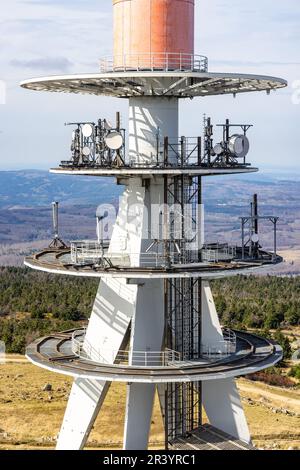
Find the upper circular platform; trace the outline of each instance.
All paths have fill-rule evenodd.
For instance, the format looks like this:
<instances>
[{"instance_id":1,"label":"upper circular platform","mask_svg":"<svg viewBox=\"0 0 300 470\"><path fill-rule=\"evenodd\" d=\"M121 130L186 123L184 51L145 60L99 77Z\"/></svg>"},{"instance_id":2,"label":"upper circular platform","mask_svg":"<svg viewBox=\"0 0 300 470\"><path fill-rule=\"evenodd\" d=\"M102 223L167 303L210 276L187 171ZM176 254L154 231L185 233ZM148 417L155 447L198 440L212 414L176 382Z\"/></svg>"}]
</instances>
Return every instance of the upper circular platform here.
<instances>
[{"instance_id":1,"label":"upper circular platform","mask_svg":"<svg viewBox=\"0 0 300 470\"><path fill-rule=\"evenodd\" d=\"M213 262L208 261L198 262L192 262L188 264L172 264L169 268L163 265L164 260L158 261L153 253L142 255L147 257L142 266L138 267L131 266L128 254L114 258L118 255L110 255L106 258L103 257L104 265L99 264L99 260L86 259L82 264L77 253L78 262L74 262L70 249L54 249L48 248L41 252L32 255L25 258L24 265L33 269L49 273L81 277L100 278L146 279L161 279L194 278L213 279L241 275L249 273L257 269L262 268L273 263L279 263L283 260L278 255L276 260L272 260L272 254L264 251L265 260L258 261L248 260L233 260L225 259L221 261L222 258L220 253L220 260ZM84 248L85 257L86 257L88 248Z\"/></svg>"},{"instance_id":2,"label":"upper circular platform","mask_svg":"<svg viewBox=\"0 0 300 470\"><path fill-rule=\"evenodd\" d=\"M270 76L232 73L216 73L174 70L168 71L156 70L132 70L104 73L65 75L51 76L26 80L21 83L22 87L30 90L56 92L111 96L124 98L149 96L187 98L242 93L260 91L270 91L286 87L288 82L283 79Z\"/></svg>"}]
</instances>

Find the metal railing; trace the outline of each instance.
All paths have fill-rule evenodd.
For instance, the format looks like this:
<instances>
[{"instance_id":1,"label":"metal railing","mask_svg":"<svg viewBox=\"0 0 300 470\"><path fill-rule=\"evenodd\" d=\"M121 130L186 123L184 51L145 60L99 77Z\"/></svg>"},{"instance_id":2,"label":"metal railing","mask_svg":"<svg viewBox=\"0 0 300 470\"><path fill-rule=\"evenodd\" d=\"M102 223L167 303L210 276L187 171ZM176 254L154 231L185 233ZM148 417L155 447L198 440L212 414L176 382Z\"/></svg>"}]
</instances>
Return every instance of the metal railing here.
<instances>
[{"instance_id":1,"label":"metal railing","mask_svg":"<svg viewBox=\"0 0 300 470\"><path fill-rule=\"evenodd\" d=\"M236 349L237 343L236 335L231 329L223 328L223 340L216 342L212 344L201 344L201 356L206 358L213 359L217 357L224 357L229 356L236 353Z\"/></svg>"},{"instance_id":2,"label":"metal railing","mask_svg":"<svg viewBox=\"0 0 300 470\"><path fill-rule=\"evenodd\" d=\"M95 348L86 340L86 329L74 331L72 335L72 353L79 358L101 364L109 365L120 364L125 366L148 367L165 367L170 366L174 367L179 366L182 361L182 355L178 352L167 348L163 351L140 351L116 350L105 348ZM237 342L236 335L231 329L223 329L223 340L210 344L201 344L201 357L209 359L223 358L236 353Z\"/></svg>"},{"instance_id":3,"label":"metal railing","mask_svg":"<svg viewBox=\"0 0 300 470\"><path fill-rule=\"evenodd\" d=\"M80 241L71 243L71 262L77 265L83 265L90 264L99 265L103 267L131 267L137 264L146 267L150 267L157 268L165 266L166 260L165 256L162 253L156 252L141 253L115 252L108 251L108 245L104 247L98 241Z\"/></svg>"},{"instance_id":4,"label":"metal railing","mask_svg":"<svg viewBox=\"0 0 300 470\"><path fill-rule=\"evenodd\" d=\"M190 54L178 52L168 52L166 53L145 53L133 54L115 55L113 58L111 57L100 59L100 69L101 73L134 71L185 71L208 72L208 59L206 56Z\"/></svg>"},{"instance_id":5,"label":"metal railing","mask_svg":"<svg viewBox=\"0 0 300 470\"><path fill-rule=\"evenodd\" d=\"M77 265L87 265L91 264L105 268L114 267L129 268L129 267L162 268L169 267L170 265L185 264L185 262L180 251L170 250L167 255L160 249L137 253L131 253L125 250L123 251L113 252L109 250L109 241L105 241L102 245L99 241L90 241L77 241L71 242L71 263ZM237 247L224 244L212 244L210 245L204 245L201 251L202 255L202 262L212 263L225 262L229 262L237 258ZM190 252L189 263L197 262L199 258L199 251ZM185 234L188 238L189 233Z\"/></svg>"},{"instance_id":6,"label":"metal railing","mask_svg":"<svg viewBox=\"0 0 300 470\"><path fill-rule=\"evenodd\" d=\"M129 156L128 166L132 168L140 167L169 168L175 168L197 166L203 162L200 160L201 156L201 139L198 137L189 137L173 138L163 137L160 135L156 135L156 144L157 152L146 158L142 157L138 154Z\"/></svg>"},{"instance_id":7,"label":"metal railing","mask_svg":"<svg viewBox=\"0 0 300 470\"><path fill-rule=\"evenodd\" d=\"M204 245L202 252L202 260L205 262L211 262L215 263L223 261L231 261L237 257L237 246L231 246L227 244L213 244L211 245Z\"/></svg>"},{"instance_id":8,"label":"metal railing","mask_svg":"<svg viewBox=\"0 0 300 470\"><path fill-rule=\"evenodd\" d=\"M110 349L103 348L97 349L92 346L85 338L85 330L80 331L75 331L72 336L72 353L82 359L92 361L101 364L120 364L130 366L132 365L138 367L165 367L181 361L181 354L173 350L167 349L163 351L133 351L121 350L117 351Z\"/></svg>"},{"instance_id":9,"label":"metal railing","mask_svg":"<svg viewBox=\"0 0 300 470\"><path fill-rule=\"evenodd\" d=\"M104 256L105 252L108 248L109 244L110 243L105 241L102 245L99 241L89 240L84 240L80 241L75 241L71 242L71 262L77 265L91 264L100 264Z\"/></svg>"},{"instance_id":10,"label":"metal railing","mask_svg":"<svg viewBox=\"0 0 300 470\"><path fill-rule=\"evenodd\" d=\"M124 268L140 266L151 268L161 268L177 262L178 260L179 253L174 251L169 253L168 257L160 250L136 253L122 252L113 252L108 250L109 242L105 242L103 246L99 241L75 241L71 243L71 262L76 265L85 265L92 264L104 267L120 267Z\"/></svg>"}]
</instances>

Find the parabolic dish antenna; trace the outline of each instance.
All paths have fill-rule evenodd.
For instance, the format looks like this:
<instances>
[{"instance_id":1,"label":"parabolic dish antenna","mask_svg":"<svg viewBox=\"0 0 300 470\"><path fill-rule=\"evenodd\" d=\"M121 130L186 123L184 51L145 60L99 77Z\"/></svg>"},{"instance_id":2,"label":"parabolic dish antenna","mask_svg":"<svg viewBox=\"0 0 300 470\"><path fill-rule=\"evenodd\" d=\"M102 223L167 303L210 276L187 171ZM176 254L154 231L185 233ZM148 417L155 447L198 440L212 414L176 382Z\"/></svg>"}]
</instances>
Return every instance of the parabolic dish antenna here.
<instances>
[{"instance_id":1,"label":"parabolic dish antenna","mask_svg":"<svg viewBox=\"0 0 300 470\"><path fill-rule=\"evenodd\" d=\"M232 136L231 136L229 140L229 149L232 154L236 157L239 158L243 158L248 154L250 146L247 136L240 134L236 134Z\"/></svg>"},{"instance_id":2,"label":"parabolic dish antenna","mask_svg":"<svg viewBox=\"0 0 300 470\"><path fill-rule=\"evenodd\" d=\"M84 137L88 138L92 136L93 134L93 126L90 124L86 124L82 126L82 133Z\"/></svg>"},{"instance_id":3,"label":"parabolic dish antenna","mask_svg":"<svg viewBox=\"0 0 300 470\"><path fill-rule=\"evenodd\" d=\"M124 140L122 134L121 134L118 132L112 131L114 132L110 132L105 138L105 142L108 148L112 150L118 150L123 146Z\"/></svg>"},{"instance_id":4,"label":"parabolic dish antenna","mask_svg":"<svg viewBox=\"0 0 300 470\"><path fill-rule=\"evenodd\" d=\"M84 156L89 156L91 152L91 149L89 147L85 146L84 148L83 146L82 153Z\"/></svg>"}]
</instances>

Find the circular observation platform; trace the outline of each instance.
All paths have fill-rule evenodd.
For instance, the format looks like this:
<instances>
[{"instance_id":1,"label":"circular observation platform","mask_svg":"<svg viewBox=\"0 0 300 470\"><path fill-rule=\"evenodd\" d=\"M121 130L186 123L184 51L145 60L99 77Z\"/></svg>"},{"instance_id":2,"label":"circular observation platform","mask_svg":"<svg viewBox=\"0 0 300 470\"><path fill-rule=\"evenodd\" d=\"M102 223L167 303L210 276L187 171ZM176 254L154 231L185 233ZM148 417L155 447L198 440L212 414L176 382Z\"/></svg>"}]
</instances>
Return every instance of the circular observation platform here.
<instances>
[{"instance_id":1,"label":"circular observation platform","mask_svg":"<svg viewBox=\"0 0 300 470\"><path fill-rule=\"evenodd\" d=\"M173 356L165 364L157 366L148 365L129 365L121 357L114 362L86 359L74 353L74 334L84 342L85 330L73 330L48 336L37 340L26 348L26 356L33 364L54 372L79 378L120 382L141 383L177 383L223 379L246 375L273 366L283 358L282 350L280 346L268 340L249 333L241 332L235 332L236 340L235 352L225 355L220 351L215 350L214 354L205 354L199 359L183 361Z\"/></svg>"},{"instance_id":2,"label":"circular observation platform","mask_svg":"<svg viewBox=\"0 0 300 470\"><path fill-rule=\"evenodd\" d=\"M173 167L167 168L152 166L130 166L114 167L110 168L93 166L92 168L87 166L77 167L69 165L63 165L59 168L54 168L50 170L50 173L57 174L90 176L113 177L129 178L132 177L152 178L156 176L175 176L184 175L193 177L194 176L210 176L253 173L258 172L258 168L237 165L228 167L200 167L196 166L182 167Z\"/></svg>"},{"instance_id":3,"label":"circular observation platform","mask_svg":"<svg viewBox=\"0 0 300 470\"><path fill-rule=\"evenodd\" d=\"M282 262L282 258L261 250L261 260L246 260L236 259L226 251L217 255L211 250L205 251L205 259L201 262L191 262L187 264L171 264L166 267L166 260L161 254L157 257L156 253L141 253L141 266L137 267L131 265L129 254L107 254L100 258L99 247L82 245L82 242L78 242L79 247L75 247L75 253L70 249L46 249L25 258L24 263L29 268L49 273L60 274L80 277L101 278L147 279L197 278L212 279L248 274L257 269Z\"/></svg>"},{"instance_id":4,"label":"circular observation platform","mask_svg":"<svg viewBox=\"0 0 300 470\"><path fill-rule=\"evenodd\" d=\"M28 90L96 95L102 95L121 98L142 97L166 97L189 98L242 93L264 91L270 92L287 86L287 81L276 77L260 75L232 73L211 73L206 71L182 70L169 70L164 67L160 70L151 67L147 70L127 67L126 70L97 73L49 76L22 81L20 86Z\"/></svg>"}]
</instances>

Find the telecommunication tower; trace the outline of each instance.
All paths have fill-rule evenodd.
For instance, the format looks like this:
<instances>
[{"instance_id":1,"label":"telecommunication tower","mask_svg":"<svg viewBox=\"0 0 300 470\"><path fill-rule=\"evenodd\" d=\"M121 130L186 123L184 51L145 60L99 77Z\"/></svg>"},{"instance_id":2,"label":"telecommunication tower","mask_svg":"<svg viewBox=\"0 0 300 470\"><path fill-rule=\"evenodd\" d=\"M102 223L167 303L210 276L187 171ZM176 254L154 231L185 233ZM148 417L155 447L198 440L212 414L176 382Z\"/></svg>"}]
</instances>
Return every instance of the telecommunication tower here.
<instances>
[{"instance_id":1,"label":"telecommunication tower","mask_svg":"<svg viewBox=\"0 0 300 470\"><path fill-rule=\"evenodd\" d=\"M57 449L83 449L112 382L127 382L127 394L124 433L124 449L147 449L154 399L158 391L165 430L166 447L174 449L251 449L251 440L235 378L273 365L283 357L279 346L252 334L221 328L209 283L211 279L237 275L281 260L277 254L266 252L260 257L261 248L256 237L257 214L251 214L253 224L250 245L256 256L248 256L250 248L202 243L202 177L257 172L247 161L250 125L226 122L215 129L210 118L205 118L204 135L196 138L179 136L179 103L180 99L263 91L269 92L287 86L286 80L274 77L233 73L213 73L208 70L208 59L194 53L194 0L113 0L114 20L114 54L112 59L101 60L99 73L64 75L25 80L21 87L32 90L109 96L129 100L128 136L118 114L115 125L102 118L95 122L74 123L70 158L64 158L59 167L50 171L56 174L114 176L124 190L111 238L104 241L104 234L109 215L106 210L97 214L98 240L73 241L69 247L55 243L41 252L26 258L25 264L34 269L52 273L100 278L99 287L87 328L54 334L36 341L27 348L27 357L38 366L75 377L57 444ZM204 422L203 409L209 421ZM221 136L215 140L217 130Z\"/></svg>"}]
</instances>

